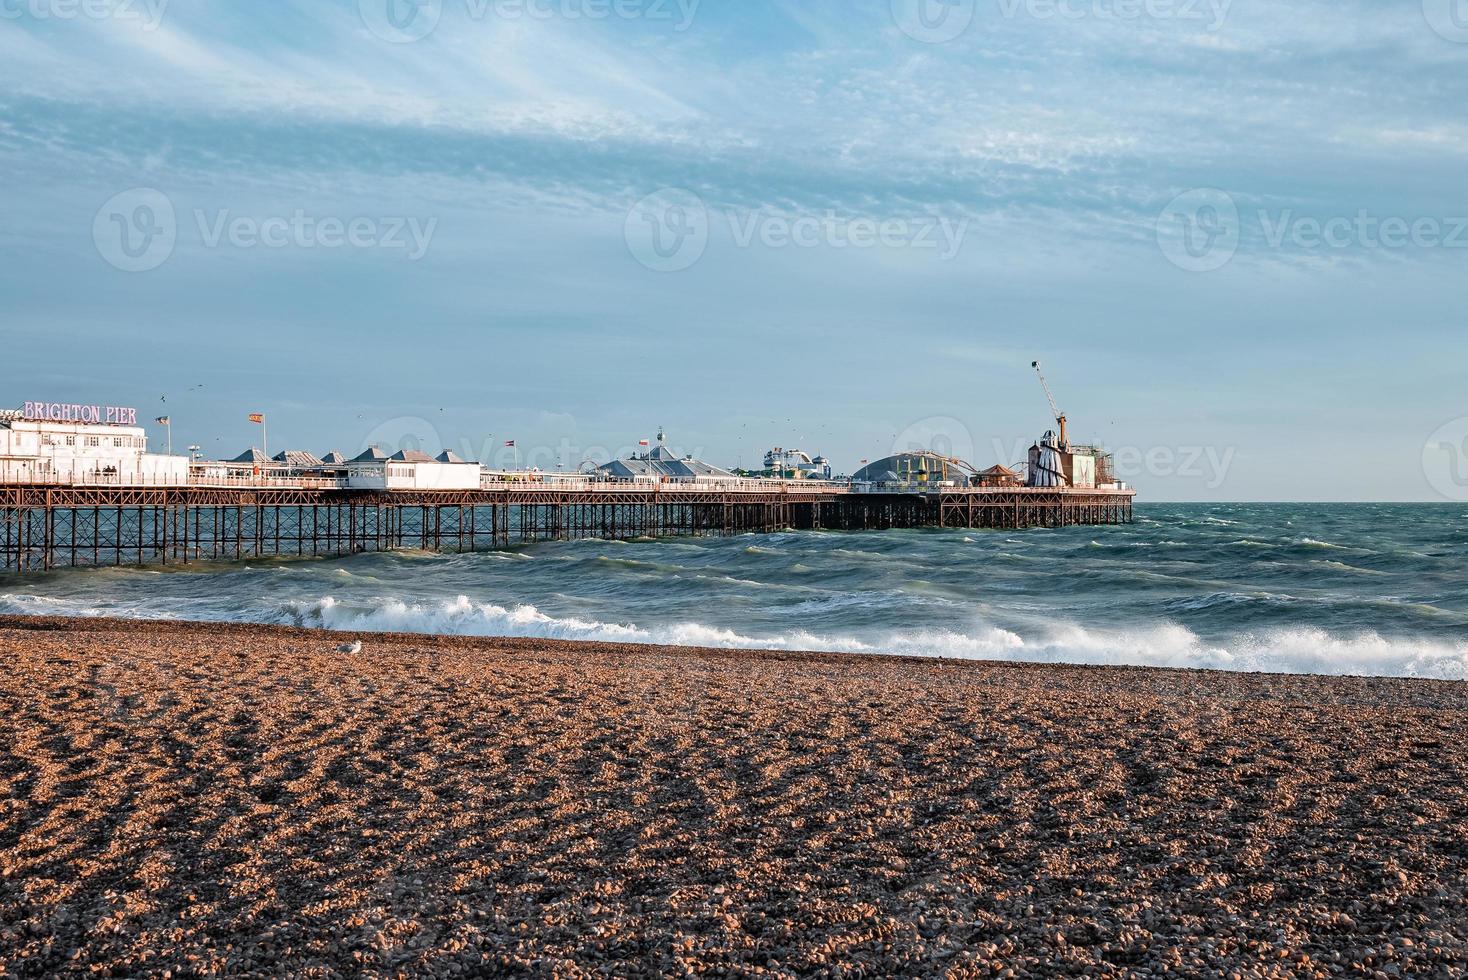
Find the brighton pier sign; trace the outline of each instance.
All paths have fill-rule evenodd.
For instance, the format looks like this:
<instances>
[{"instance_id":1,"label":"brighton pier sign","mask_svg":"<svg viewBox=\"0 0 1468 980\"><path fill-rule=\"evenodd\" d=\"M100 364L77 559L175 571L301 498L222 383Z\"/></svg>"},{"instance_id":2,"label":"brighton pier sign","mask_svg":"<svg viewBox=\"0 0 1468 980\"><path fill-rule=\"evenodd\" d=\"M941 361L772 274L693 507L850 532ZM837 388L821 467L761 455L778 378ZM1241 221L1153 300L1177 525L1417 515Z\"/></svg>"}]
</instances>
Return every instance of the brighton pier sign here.
<instances>
[{"instance_id":1,"label":"brighton pier sign","mask_svg":"<svg viewBox=\"0 0 1468 980\"><path fill-rule=\"evenodd\" d=\"M28 401L23 403L22 416L25 421L48 422L57 422L135 426L137 417L136 409L126 407Z\"/></svg>"}]
</instances>

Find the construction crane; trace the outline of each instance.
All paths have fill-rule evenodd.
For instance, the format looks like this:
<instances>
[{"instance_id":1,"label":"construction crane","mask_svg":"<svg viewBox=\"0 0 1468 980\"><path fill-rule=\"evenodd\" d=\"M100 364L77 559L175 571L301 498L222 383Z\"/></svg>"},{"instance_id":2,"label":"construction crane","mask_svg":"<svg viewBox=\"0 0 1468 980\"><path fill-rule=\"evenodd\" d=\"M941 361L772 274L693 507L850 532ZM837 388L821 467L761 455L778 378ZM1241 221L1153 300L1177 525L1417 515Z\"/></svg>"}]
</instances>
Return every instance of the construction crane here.
<instances>
[{"instance_id":1,"label":"construction crane","mask_svg":"<svg viewBox=\"0 0 1468 980\"><path fill-rule=\"evenodd\" d=\"M1064 451L1069 449L1067 426L1067 417L1059 408L1041 368L1041 363L1037 360L1031 363L1040 380L1056 421L1058 428L1059 449Z\"/></svg>"}]
</instances>

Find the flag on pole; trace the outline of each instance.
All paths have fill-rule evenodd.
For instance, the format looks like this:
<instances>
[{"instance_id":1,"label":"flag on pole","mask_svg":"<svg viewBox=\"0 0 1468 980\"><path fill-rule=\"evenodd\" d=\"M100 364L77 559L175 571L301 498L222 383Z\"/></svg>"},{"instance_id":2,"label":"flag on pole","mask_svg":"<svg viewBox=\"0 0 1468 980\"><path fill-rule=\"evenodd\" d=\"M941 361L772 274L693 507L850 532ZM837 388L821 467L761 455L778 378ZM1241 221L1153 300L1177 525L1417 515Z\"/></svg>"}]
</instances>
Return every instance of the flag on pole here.
<instances>
[{"instance_id":1,"label":"flag on pole","mask_svg":"<svg viewBox=\"0 0 1468 980\"><path fill-rule=\"evenodd\" d=\"M650 446L650 440L644 439L639 441L639 446L646 447Z\"/></svg>"},{"instance_id":2,"label":"flag on pole","mask_svg":"<svg viewBox=\"0 0 1468 980\"><path fill-rule=\"evenodd\" d=\"M155 423L166 426L171 425L171 420L169 416L160 416L155 419Z\"/></svg>"},{"instance_id":3,"label":"flag on pole","mask_svg":"<svg viewBox=\"0 0 1468 980\"><path fill-rule=\"evenodd\" d=\"M516 446L516 440L507 440L504 445L508 448L512 448Z\"/></svg>"},{"instance_id":4,"label":"flag on pole","mask_svg":"<svg viewBox=\"0 0 1468 980\"><path fill-rule=\"evenodd\" d=\"M262 439L264 455L269 458L268 431L265 424L267 419L263 413L251 413L247 419L252 423L262 425Z\"/></svg>"}]
</instances>

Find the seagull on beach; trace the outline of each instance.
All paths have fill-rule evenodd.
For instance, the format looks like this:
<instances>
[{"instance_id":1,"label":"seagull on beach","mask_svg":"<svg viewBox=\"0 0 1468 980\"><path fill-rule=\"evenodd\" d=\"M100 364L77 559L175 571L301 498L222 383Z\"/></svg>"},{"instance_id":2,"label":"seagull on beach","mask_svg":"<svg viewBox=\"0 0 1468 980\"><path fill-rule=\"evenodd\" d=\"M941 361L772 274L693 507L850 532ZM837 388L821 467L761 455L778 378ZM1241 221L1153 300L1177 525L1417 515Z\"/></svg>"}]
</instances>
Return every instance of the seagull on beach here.
<instances>
[{"instance_id":1,"label":"seagull on beach","mask_svg":"<svg viewBox=\"0 0 1468 980\"><path fill-rule=\"evenodd\" d=\"M337 653L348 655L354 655L359 654L362 650L362 642L360 640L342 644L337 647Z\"/></svg>"}]
</instances>

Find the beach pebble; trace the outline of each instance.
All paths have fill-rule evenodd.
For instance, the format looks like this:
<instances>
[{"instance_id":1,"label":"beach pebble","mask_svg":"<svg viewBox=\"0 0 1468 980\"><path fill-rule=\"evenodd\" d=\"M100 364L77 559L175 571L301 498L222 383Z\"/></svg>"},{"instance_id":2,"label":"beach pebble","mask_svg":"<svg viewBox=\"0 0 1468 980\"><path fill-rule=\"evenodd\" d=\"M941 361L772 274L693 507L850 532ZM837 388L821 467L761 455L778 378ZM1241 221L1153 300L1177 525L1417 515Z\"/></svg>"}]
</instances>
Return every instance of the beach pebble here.
<instances>
[{"instance_id":1,"label":"beach pebble","mask_svg":"<svg viewBox=\"0 0 1468 980\"><path fill-rule=\"evenodd\" d=\"M1468 804L1468 692L1459 684L982 663L931 664L892 658L557 644L550 641L375 636L370 660L355 658L363 643L282 628L88 621L83 628L35 630L0 618L0 783L0 874L0 975L630 976L654 973L713 976L1458 976L1468 962L1465 880L1450 863Z\"/></svg>"}]
</instances>

